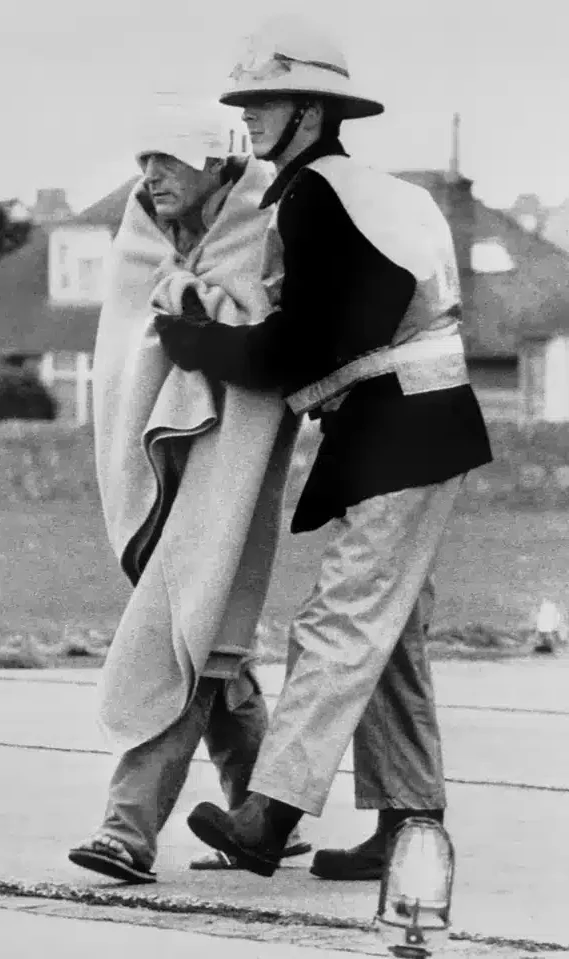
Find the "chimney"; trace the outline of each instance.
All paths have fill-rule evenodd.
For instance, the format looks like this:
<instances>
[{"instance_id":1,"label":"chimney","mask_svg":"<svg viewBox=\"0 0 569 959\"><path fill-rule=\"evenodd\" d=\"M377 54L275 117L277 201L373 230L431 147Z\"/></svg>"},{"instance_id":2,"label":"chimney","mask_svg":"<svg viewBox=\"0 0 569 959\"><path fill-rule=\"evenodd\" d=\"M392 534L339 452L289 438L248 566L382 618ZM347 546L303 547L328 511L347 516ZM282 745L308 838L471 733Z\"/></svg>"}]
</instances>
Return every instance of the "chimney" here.
<instances>
[{"instance_id":1,"label":"chimney","mask_svg":"<svg viewBox=\"0 0 569 959\"><path fill-rule=\"evenodd\" d=\"M456 183L461 179L460 166L460 130L461 118L459 113L455 112L453 115L451 134L451 151L447 179L451 183Z\"/></svg>"},{"instance_id":2,"label":"chimney","mask_svg":"<svg viewBox=\"0 0 569 959\"><path fill-rule=\"evenodd\" d=\"M37 190L36 202L31 211L33 219L37 223L49 223L63 220L72 216L72 211L68 203L65 190L60 188L45 188Z\"/></svg>"},{"instance_id":3,"label":"chimney","mask_svg":"<svg viewBox=\"0 0 569 959\"><path fill-rule=\"evenodd\" d=\"M443 174L443 184L439 203L451 229L461 280L462 293L466 313L471 307L474 290L471 263L471 253L475 232L475 205L471 190L473 181L464 176L460 169L460 132L461 118L459 113L454 113L452 120L451 137L451 149L448 169Z\"/></svg>"}]
</instances>

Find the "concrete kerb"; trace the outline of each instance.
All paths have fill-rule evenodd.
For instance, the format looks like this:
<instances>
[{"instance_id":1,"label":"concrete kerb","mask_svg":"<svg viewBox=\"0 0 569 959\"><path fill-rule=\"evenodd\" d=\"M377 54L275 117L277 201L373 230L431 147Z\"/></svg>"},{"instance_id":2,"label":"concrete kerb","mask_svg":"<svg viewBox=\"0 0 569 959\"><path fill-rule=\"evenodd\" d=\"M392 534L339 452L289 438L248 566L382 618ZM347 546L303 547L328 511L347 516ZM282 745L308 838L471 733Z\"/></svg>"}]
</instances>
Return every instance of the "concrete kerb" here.
<instances>
[{"instance_id":1,"label":"concrete kerb","mask_svg":"<svg viewBox=\"0 0 569 959\"><path fill-rule=\"evenodd\" d=\"M262 959L321 959L346 959L347 955L365 959L369 956L387 957L391 954L377 928L363 931L353 929L349 931L299 925L275 926L271 923L243 921L228 918L153 912L149 910L85 905L68 902L8 897L0 900L0 925L7 942L18 942L18 949L30 944L29 955L35 955L39 920L48 920L41 928L53 947L57 944L60 954L63 935L68 949L65 955L71 957L70 942L76 949L81 941L90 956L100 955L101 948L122 944L121 952L129 948L139 953L141 947L154 949L166 946L169 955L173 947L177 955L206 955L216 959L225 946L238 959ZM444 955L450 959L532 959L539 954L550 959L566 959L566 951L526 949L501 943L484 944L453 939L445 944ZM147 940L145 930L166 934L163 938ZM169 932L180 937L174 940L166 936ZM59 923L56 929L49 924L54 920ZM15 923L6 914L19 918Z\"/></svg>"},{"instance_id":2,"label":"concrete kerb","mask_svg":"<svg viewBox=\"0 0 569 959\"><path fill-rule=\"evenodd\" d=\"M377 930L373 919L367 922L355 919L332 917L316 913L308 913L283 909L267 909L256 907L237 906L226 902L201 900L194 897L169 896L153 893L119 889L110 891L81 888L62 883L26 883L15 880L0 880L0 899L12 898L67 902L81 905L145 910L149 912L183 916L218 917L222 919L232 919L247 925L254 923L269 923L274 927L287 928L295 926L307 929L340 931L376 934ZM520 949L528 953L569 953L569 948L559 943L478 935L460 931L450 931L449 942L504 948Z\"/></svg>"}]
</instances>

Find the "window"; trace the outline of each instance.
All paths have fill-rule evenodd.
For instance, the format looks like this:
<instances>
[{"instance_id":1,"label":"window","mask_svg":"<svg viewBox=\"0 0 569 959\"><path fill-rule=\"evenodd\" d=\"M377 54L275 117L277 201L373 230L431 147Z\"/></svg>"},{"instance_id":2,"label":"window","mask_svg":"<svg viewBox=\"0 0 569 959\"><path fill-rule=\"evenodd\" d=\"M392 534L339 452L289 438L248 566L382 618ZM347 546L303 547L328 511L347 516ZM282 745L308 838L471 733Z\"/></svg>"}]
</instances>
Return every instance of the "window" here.
<instances>
[{"instance_id":1,"label":"window","mask_svg":"<svg viewBox=\"0 0 569 959\"><path fill-rule=\"evenodd\" d=\"M504 244L499 238L489 238L484 240L473 243L471 249L471 268L474 273L500 273L509 272L515 270L515 264Z\"/></svg>"}]
</instances>

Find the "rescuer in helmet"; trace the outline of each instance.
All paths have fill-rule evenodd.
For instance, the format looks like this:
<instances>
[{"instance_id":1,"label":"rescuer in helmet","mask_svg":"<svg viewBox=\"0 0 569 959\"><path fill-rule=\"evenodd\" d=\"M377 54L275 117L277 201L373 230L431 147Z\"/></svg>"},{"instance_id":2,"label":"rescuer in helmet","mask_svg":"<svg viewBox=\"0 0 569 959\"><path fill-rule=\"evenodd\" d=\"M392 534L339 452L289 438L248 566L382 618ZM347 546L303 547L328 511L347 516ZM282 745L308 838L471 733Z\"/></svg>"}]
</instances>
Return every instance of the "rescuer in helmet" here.
<instances>
[{"instance_id":1,"label":"rescuer in helmet","mask_svg":"<svg viewBox=\"0 0 569 959\"><path fill-rule=\"evenodd\" d=\"M315 875L331 879L381 878L388 839L406 817L420 815L442 821L446 803L440 737L425 645L429 576L443 532L466 472L491 460L487 432L468 377L459 327L460 297L458 272L450 229L431 196L423 189L365 166L348 156L338 137L342 122L381 114L381 103L354 90L344 56L320 31L294 19L269 22L251 40L220 102L241 107L256 158L273 161L278 173L260 205L274 210L266 241L264 270L273 308L262 324L244 330L218 323L167 318L157 324L166 353L184 370L199 368L217 379L254 388L280 388L293 412L319 418L324 436L292 519L292 532L305 532L331 523L317 584L292 621L289 642L289 672L248 786L252 792L240 809L227 812L203 802L188 817L190 827L204 842L235 857L243 867L268 877L277 868L289 834L305 812L319 817L348 742L354 737L357 806L380 809L378 827L372 837L350 850L320 849L311 868Z\"/></svg>"}]
</instances>

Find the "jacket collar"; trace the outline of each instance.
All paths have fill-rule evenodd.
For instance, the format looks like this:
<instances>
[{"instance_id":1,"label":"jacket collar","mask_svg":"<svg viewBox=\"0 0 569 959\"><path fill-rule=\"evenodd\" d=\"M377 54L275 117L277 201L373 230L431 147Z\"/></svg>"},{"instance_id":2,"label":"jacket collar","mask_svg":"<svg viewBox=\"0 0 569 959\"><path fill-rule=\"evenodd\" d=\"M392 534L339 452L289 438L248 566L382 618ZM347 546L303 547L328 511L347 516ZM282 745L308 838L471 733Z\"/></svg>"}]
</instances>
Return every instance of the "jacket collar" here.
<instances>
[{"instance_id":1,"label":"jacket collar","mask_svg":"<svg viewBox=\"0 0 569 959\"><path fill-rule=\"evenodd\" d=\"M265 193L260 204L260 209L264 209L280 200L289 185L297 174L303 167L324 156L333 155L348 155L340 141L336 138L322 138L303 151L282 170Z\"/></svg>"}]
</instances>

